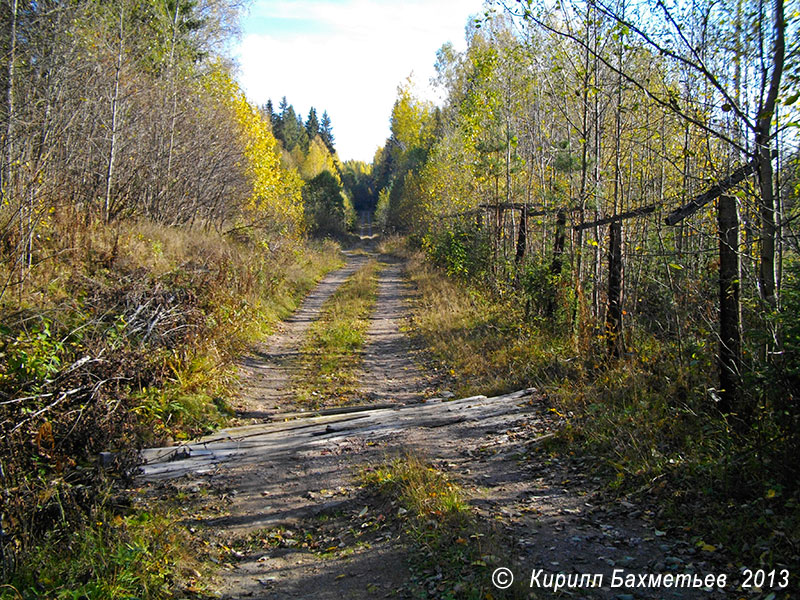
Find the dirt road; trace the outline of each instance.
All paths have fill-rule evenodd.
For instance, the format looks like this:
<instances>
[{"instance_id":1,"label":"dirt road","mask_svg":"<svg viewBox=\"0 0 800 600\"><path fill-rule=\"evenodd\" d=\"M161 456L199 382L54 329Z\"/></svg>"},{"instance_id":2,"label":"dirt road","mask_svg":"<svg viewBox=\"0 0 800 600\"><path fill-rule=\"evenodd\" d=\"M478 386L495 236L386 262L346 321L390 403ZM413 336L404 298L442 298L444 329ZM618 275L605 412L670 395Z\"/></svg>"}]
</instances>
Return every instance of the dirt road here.
<instances>
[{"instance_id":1,"label":"dirt road","mask_svg":"<svg viewBox=\"0 0 800 600\"><path fill-rule=\"evenodd\" d=\"M365 405L299 415L292 401L292 370L308 324L316 318L325 299L368 258L352 253L345 267L325 278L292 318L273 336L245 359L242 396L238 406L243 424L184 446L144 451L143 478L163 494L179 495L197 509L189 524L213 546L229 549L220 571L219 598L253 598L364 599L408 596L408 550L401 533L385 516L386 509L370 503L358 485L358 470L404 452L414 452L449 475L465 489L477 514L495 525L505 541L503 565L489 563L474 568L510 567L518 579L528 580L535 568L550 573L602 573L609 582L614 567L637 573L665 572L687 565L696 570L709 568L695 547L669 539L655 527L653 511L632 499L610 504L602 498L602 480L594 475L591 457L564 460L540 451L543 442L564 424L564 418L550 410L545 399L533 388L494 398L481 397L447 401L430 397L429 379L413 358L412 347L401 331L412 293L403 279L401 261L384 256L376 306L364 351L361 381ZM663 590L629 590L604 588L576 590L581 598L662 598ZM676 598L720 598L713 592L688 590ZM433 573L429 599L442 597Z\"/></svg>"},{"instance_id":2,"label":"dirt road","mask_svg":"<svg viewBox=\"0 0 800 600\"><path fill-rule=\"evenodd\" d=\"M360 267L367 261L367 255L345 252L346 266L327 275L305 299L296 312L279 327L278 331L267 340L258 344L242 360L242 394L231 403L238 417L244 424L272 418L277 413L293 412L296 408L291 384L298 367L298 356L308 327L319 315L324 302Z\"/></svg>"},{"instance_id":3,"label":"dirt road","mask_svg":"<svg viewBox=\"0 0 800 600\"><path fill-rule=\"evenodd\" d=\"M421 403L428 394L428 381L415 362L409 341L400 330L407 313L410 290L402 275L402 261L388 256L380 257L383 266L379 276L376 306L367 332L360 376L363 406L397 406L393 409L352 411L352 407L324 416L303 415L293 401L292 382L296 375L304 336L311 322L317 319L324 303L342 283L371 257L366 253L347 253L347 266L327 276L271 338L256 347L242 361L242 394L235 402L239 425L189 445L144 451L144 478L151 481L167 481L170 492L194 494L211 490L224 501L224 516L202 520L206 533L230 546L254 531L284 527L306 529L306 520L346 509L359 495L352 481L359 465L384 458L389 441L397 437L401 421L395 414L403 405ZM307 551L274 553L265 559L264 552L241 556L234 568L222 571L221 593L224 598L264 597L345 598L371 598L378 578L386 589L401 588L408 575L403 568L403 550L390 539L352 540L352 547L337 534L337 545L342 544L343 551L323 559ZM349 423L374 423L374 431L359 426L350 432ZM394 424L388 429L380 418Z\"/></svg>"}]
</instances>

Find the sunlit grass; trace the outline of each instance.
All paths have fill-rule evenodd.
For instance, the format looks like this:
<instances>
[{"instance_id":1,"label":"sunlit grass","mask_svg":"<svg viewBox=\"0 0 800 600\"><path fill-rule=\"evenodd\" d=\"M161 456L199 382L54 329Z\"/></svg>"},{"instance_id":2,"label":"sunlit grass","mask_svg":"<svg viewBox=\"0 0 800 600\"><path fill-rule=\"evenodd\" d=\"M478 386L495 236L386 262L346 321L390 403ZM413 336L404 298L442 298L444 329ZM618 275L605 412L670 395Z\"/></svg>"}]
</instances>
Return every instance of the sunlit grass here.
<instances>
[{"instance_id":1,"label":"sunlit grass","mask_svg":"<svg viewBox=\"0 0 800 600\"><path fill-rule=\"evenodd\" d=\"M385 464L363 471L361 477L364 484L374 488L384 494L395 497L416 517L422 519L433 517L469 521L471 514L462 490L442 473L431 466L427 465L414 455L395 459Z\"/></svg>"},{"instance_id":2,"label":"sunlit grass","mask_svg":"<svg viewBox=\"0 0 800 600\"><path fill-rule=\"evenodd\" d=\"M98 452L114 452L113 476L126 475L135 467L132 448L191 437L223 425L230 412L226 402L237 389L237 360L249 345L269 334L326 272L342 264L339 245L298 240L236 239L213 230L169 227L153 223L128 221L109 226L96 221L78 235L73 223L54 223L58 233L40 241L38 249L53 259L36 262L24 282L0 301L0 365L0 397L22 399L0 407L6 425L0 438L4 493L2 572L26 598L166 598L177 580L178 564L193 554L178 527L166 526L164 536L126 512L109 509L99 492L104 476L95 466ZM20 597L12 587L0 587L0 596ZM55 396L60 402L47 406Z\"/></svg>"},{"instance_id":3,"label":"sunlit grass","mask_svg":"<svg viewBox=\"0 0 800 600\"><path fill-rule=\"evenodd\" d=\"M660 506L660 529L678 528L684 536L724 547L740 560L783 565L797 561L796 544L786 542L798 536L797 506L800 502L796 488L785 494L780 481L784 459L779 444L765 445L765 440L780 441L781 436L768 415L742 436L717 412L709 391L709 364L681 364L675 347L640 330L631 331L630 347L636 350L619 359L608 358L602 337L585 330L577 341L569 332L526 321L522 303L469 285L459 285L416 255L408 269L419 293L413 311L413 333L432 350L442 369L450 374L454 390L460 395L500 393L534 385L567 423L542 450L570 455L585 453L596 457L595 475L604 475L609 497L631 494Z\"/></svg>"},{"instance_id":4,"label":"sunlit grass","mask_svg":"<svg viewBox=\"0 0 800 600\"><path fill-rule=\"evenodd\" d=\"M415 455L408 454L362 470L359 477L364 487L378 494L393 507L394 516L402 525L403 534L410 546L409 565L412 575L408 585L412 597L476 600L486 598L517 598L518 590L499 591L489 581L494 567L511 562L499 536L477 517L471 508L464 490L445 474Z\"/></svg>"},{"instance_id":5,"label":"sunlit grass","mask_svg":"<svg viewBox=\"0 0 800 600\"><path fill-rule=\"evenodd\" d=\"M182 592L181 597L206 597L213 592L213 564L204 558L205 551L197 552L197 543L179 522L179 516L161 505L148 510L138 509L121 513L102 507L87 518L87 522L66 532L53 531L42 539L33 551L26 555L11 579L0 587L0 600L32 599L51 600L107 600L113 598L146 598L150 600L165 600L178 597L175 592Z\"/></svg>"},{"instance_id":6,"label":"sunlit grass","mask_svg":"<svg viewBox=\"0 0 800 600\"><path fill-rule=\"evenodd\" d=\"M521 308L514 307L511 303L495 301L486 294L447 278L434 267L425 262L420 254L411 255L407 271L418 292L413 308L411 334L417 337L438 359L444 371L450 375L454 392L461 397L476 394L495 395L534 385L540 385L547 378L571 375L574 365L564 361L568 341L551 336L544 336L523 321Z\"/></svg>"},{"instance_id":7,"label":"sunlit grass","mask_svg":"<svg viewBox=\"0 0 800 600\"><path fill-rule=\"evenodd\" d=\"M358 391L358 369L362 359L361 352L369 325L369 318L374 308L377 291L377 280L381 267L377 260L370 260L347 280L324 304L319 318L310 327L303 347L300 368L293 382L299 404L314 408L325 406L346 404L354 400Z\"/></svg>"}]
</instances>

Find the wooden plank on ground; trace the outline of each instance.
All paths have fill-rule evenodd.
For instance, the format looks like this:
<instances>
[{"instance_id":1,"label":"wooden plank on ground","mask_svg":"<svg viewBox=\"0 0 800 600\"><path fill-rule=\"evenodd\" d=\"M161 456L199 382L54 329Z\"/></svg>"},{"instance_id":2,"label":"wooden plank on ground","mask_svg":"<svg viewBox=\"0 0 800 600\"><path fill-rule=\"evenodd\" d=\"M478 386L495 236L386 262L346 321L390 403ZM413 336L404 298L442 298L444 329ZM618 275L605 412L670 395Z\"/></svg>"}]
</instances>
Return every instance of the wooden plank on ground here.
<instances>
[{"instance_id":1,"label":"wooden plank on ground","mask_svg":"<svg viewBox=\"0 0 800 600\"><path fill-rule=\"evenodd\" d=\"M176 447L147 449L140 452L144 463L141 469L144 480L172 479L191 473L197 474L212 472L230 466L265 462L309 448L329 444L333 440L347 438L376 439L414 428L431 428L468 421L479 421L501 415L523 412L536 391L531 389L491 398L479 396L450 401L435 401L341 414L307 417L284 422L271 422L260 425L226 429L196 441Z\"/></svg>"}]
</instances>

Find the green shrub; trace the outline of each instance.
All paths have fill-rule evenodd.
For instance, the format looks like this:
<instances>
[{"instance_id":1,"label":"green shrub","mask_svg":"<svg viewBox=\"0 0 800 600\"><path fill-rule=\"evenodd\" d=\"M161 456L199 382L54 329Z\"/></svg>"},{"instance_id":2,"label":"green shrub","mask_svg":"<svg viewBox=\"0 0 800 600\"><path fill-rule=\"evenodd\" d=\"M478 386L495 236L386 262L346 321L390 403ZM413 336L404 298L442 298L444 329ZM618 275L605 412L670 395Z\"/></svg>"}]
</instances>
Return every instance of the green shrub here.
<instances>
[{"instance_id":1,"label":"green shrub","mask_svg":"<svg viewBox=\"0 0 800 600\"><path fill-rule=\"evenodd\" d=\"M491 250L484 233L480 229L458 228L430 232L422 238L422 248L429 259L438 266L444 269L448 276L477 281L482 281L486 278Z\"/></svg>"}]
</instances>

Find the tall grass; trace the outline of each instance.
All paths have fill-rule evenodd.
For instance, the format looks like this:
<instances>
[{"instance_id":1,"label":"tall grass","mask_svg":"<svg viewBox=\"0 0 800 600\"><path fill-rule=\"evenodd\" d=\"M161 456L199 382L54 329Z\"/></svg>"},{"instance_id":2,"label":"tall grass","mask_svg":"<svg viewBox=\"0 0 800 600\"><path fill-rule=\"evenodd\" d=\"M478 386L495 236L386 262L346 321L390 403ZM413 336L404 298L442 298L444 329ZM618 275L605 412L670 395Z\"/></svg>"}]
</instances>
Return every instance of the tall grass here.
<instances>
[{"instance_id":1,"label":"tall grass","mask_svg":"<svg viewBox=\"0 0 800 600\"><path fill-rule=\"evenodd\" d=\"M421 254L411 254L408 259L407 273L418 291L418 297L413 311L411 333L419 338L437 357L451 377L454 390L457 394L465 396L479 393L493 395L543 383L548 380L574 376L575 365L564 360L568 355L568 340L550 336L544 337L535 329L526 325L522 313L523 309L510 302L498 302L485 292L446 277L435 267L426 262Z\"/></svg>"},{"instance_id":2,"label":"tall grass","mask_svg":"<svg viewBox=\"0 0 800 600\"><path fill-rule=\"evenodd\" d=\"M66 531L53 531L43 537L12 576L0 588L0 600L32 599L51 600L103 600L129 598L164 599L176 597L176 593L182 593L183 597L212 596L214 591L210 581L210 569L196 549L188 531L180 524L178 516L162 507L149 510L133 510L122 513L104 508L93 512L85 522Z\"/></svg>"},{"instance_id":3,"label":"tall grass","mask_svg":"<svg viewBox=\"0 0 800 600\"><path fill-rule=\"evenodd\" d=\"M244 238L234 239L212 230L177 228L146 222L121 222L111 227L94 221L81 228L55 222L47 237L39 241L31 268L3 297L0 307L0 490L3 497L0 567L6 579L16 573L37 572L37 549L69 543L74 531L83 536L83 553L113 554L104 544L128 544L125 536L97 537L91 527L97 516L111 510L97 491L108 485L109 476L126 476L135 465L135 448L143 444L158 444L210 430L226 421L227 403L236 380L235 360L246 346L269 332L278 320L289 313L323 273L342 264L338 247L330 243L311 247L300 240ZM74 555L56 553L44 568L54 573L46 590L60 590L70 566L55 564L60 560L76 562ZM115 463L98 469L97 455L103 451L115 451ZM3 263L0 269L12 281L9 264Z\"/></svg>"},{"instance_id":4,"label":"tall grass","mask_svg":"<svg viewBox=\"0 0 800 600\"><path fill-rule=\"evenodd\" d=\"M709 389L713 375L711 358L697 349L692 361L676 361L675 348L641 331L636 331L636 352L619 359L608 359L601 340L586 331L578 342L569 334L526 319L524 305L513 296L501 297L448 278L417 254L410 258L409 273L419 292L413 311L413 333L429 346L452 378L459 394L492 394L529 386L537 387L557 411L567 417L567 424L547 450L571 454L581 452L597 457L597 473L605 474L609 496L632 494L642 501L655 504L664 521L662 528L671 527L685 536L724 548L730 558L765 565L798 565L800 550L796 542L800 537L800 492L789 455L793 446L775 422L776 415L765 410L749 431L741 432L717 411Z\"/></svg>"}]
</instances>

